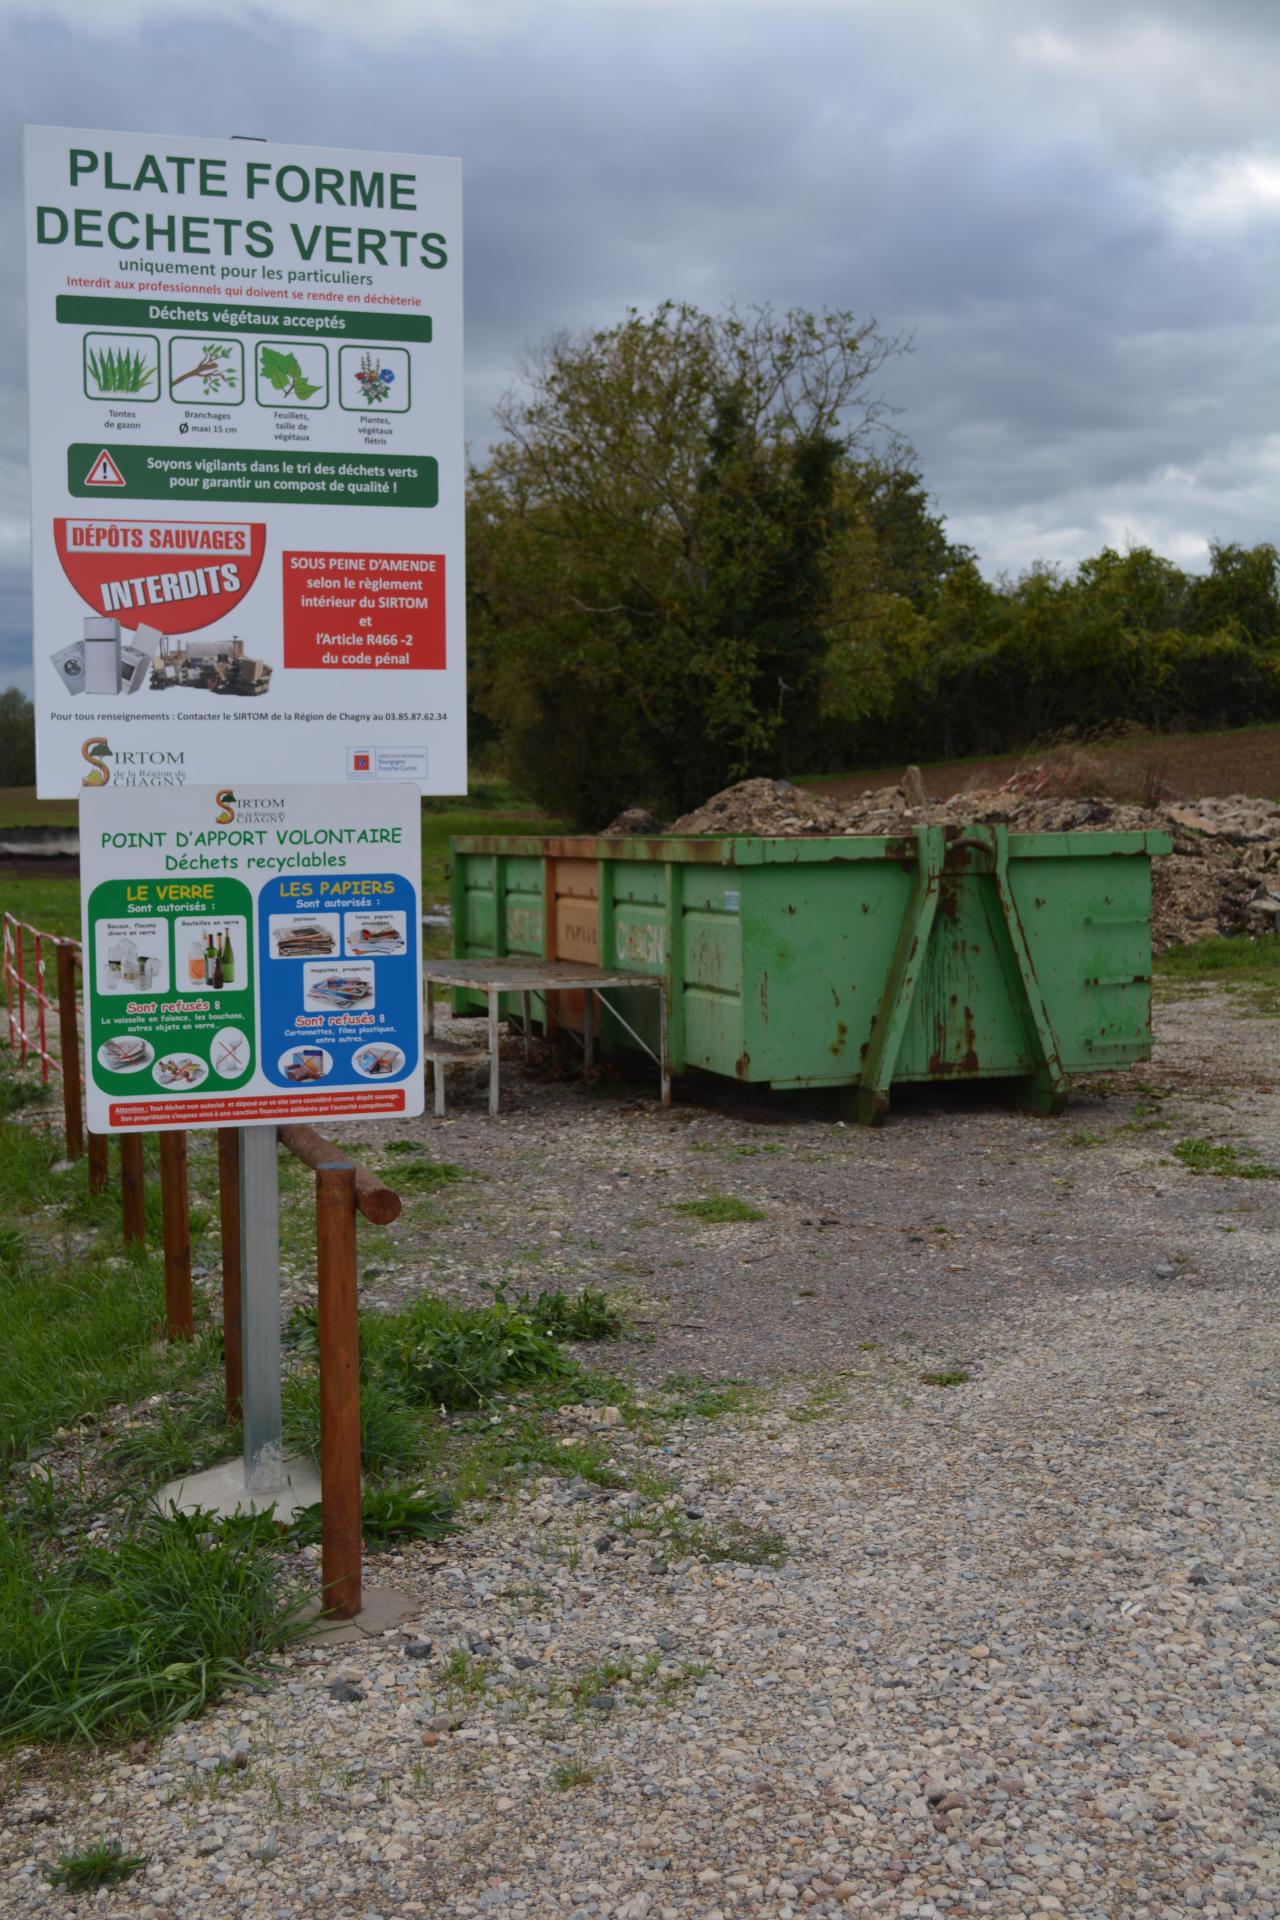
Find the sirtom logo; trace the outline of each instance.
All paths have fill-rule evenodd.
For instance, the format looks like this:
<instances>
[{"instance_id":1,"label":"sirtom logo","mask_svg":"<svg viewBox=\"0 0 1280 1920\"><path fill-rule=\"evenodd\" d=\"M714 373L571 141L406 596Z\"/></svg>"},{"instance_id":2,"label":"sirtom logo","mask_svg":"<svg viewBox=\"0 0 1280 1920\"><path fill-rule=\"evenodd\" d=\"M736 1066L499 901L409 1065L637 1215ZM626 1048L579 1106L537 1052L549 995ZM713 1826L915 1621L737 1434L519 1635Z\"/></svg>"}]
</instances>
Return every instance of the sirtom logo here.
<instances>
[{"instance_id":1,"label":"sirtom logo","mask_svg":"<svg viewBox=\"0 0 1280 1920\"><path fill-rule=\"evenodd\" d=\"M228 824L234 821L236 817L235 809L236 799L235 793L229 789L218 791L215 797L215 803L219 809L216 818L216 823L220 825Z\"/></svg>"},{"instance_id":2,"label":"sirtom logo","mask_svg":"<svg viewBox=\"0 0 1280 1920\"><path fill-rule=\"evenodd\" d=\"M83 787L100 787L109 783L119 787L138 787L159 788L185 785L184 754L182 750L152 749L111 749L105 736L94 736L82 743L81 756L89 765L91 771L82 778ZM109 760L114 764L110 767L105 763Z\"/></svg>"},{"instance_id":3,"label":"sirtom logo","mask_svg":"<svg viewBox=\"0 0 1280 1920\"><path fill-rule=\"evenodd\" d=\"M105 759L110 757L110 750L107 740L102 737L94 737L87 740L82 744L81 757L89 763L91 771L82 778L82 786L91 787L106 785L110 780L110 770L105 763Z\"/></svg>"}]
</instances>

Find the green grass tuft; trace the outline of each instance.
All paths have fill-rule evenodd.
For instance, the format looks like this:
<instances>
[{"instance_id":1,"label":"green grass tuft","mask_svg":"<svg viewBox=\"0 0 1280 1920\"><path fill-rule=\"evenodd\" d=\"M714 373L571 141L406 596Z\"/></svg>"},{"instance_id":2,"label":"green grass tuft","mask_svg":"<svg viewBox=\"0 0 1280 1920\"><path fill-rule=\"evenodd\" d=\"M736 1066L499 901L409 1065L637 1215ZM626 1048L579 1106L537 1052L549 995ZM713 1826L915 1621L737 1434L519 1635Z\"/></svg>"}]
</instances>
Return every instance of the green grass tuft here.
<instances>
[{"instance_id":1,"label":"green grass tuft","mask_svg":"<svg viewBox=\"0 0 1280 1920\"><path fill-rule=\"evenodd\" d=\"M108 1841L104 1838L80 1854L62 1856L47 1876L50 1885L74 1892L88 1891L119 1885L149 1863L150 1855L126 1854L118 1841Z\"/></svg>"},{"instance_id":2,"label":"green grass tuft","mask_svg":"<svg viewBox=\"0 0 1280 1920\"><path fill-rule=\"evenodd\" d=\"M677 1203L674 1210L686 1217L697 1221L714 1224L740 1223L761 1221L767 1217L763 1211L732 1195L713 1193L699 1198Z\"/></svg>"},{"instance_id":3,"label":"green grass tuft","mask_svg":"<svg viewBox=\"0 0 1280 1920\"><path fill-rule=\"evenodd\" d=\"M920 1383L931 1386L945 1388L966 1384L971 1377L965 1369L954 1369L925 1372L920 1375Z\"/></svg>"},{"instance_id":4,"label":"green grass tuft","mask_svg":"<svg viewBox=\"0 0 1280 1920\"><path fill-rule=\"evenodd\" d=\"M595 1777L591 1769L581 1762L572 1762L558 1765L552 1774L552 1786L556 1792L566 1792L593 1784Z\"/></svg>"},{"instance_id":5,"label":"green grass tuft","mask_svg":"<svg viewBox=\"0 0 1280 1920\"><path fill-rule=\"evenodd\" d=\"M1280 1178L1280 1170L1261 1162L1256 1150L1249 1147L1235 1148L1229 1145L1216 1145L1206 1140L1192 1137L1181 1141L1173 1148L1174 1157L1195 1174L1256 1180Z\"/></svg>"}]
</instances>

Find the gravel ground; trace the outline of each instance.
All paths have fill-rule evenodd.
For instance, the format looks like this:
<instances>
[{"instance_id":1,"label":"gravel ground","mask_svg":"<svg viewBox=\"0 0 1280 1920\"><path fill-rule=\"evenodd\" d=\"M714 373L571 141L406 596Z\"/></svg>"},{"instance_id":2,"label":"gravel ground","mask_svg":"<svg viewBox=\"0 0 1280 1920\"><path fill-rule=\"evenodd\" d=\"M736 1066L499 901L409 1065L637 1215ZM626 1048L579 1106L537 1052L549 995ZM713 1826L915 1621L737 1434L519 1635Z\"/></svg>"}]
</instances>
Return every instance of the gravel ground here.
<instances>
[{"instance_id":1,"label":"gravel ground","mask_svg":"<svg viewBox=\"0 0 1280 1920\"><path fill-rule=\"evenodd\" d=\"M1276 1026L1210 995L1161 1007L1154 1065L1083 1093L1063 1121L1036 1121L953 1096L907 1099L882 1133L839 1128L822 1109L613 1101L508 1075L513 1109L494 1127L464 1084L448 1121L400 1125L478 1177L410 1209L399 1252L366 1291L390 1304L427 1280L463 1296L504 1273L534 1286L587 1280L626 1291L650 1335L611 1356L642 1383L678 1371L751 1379L753 1398L726 1418L682 1422L648 1448L600 1407L565 1414L565 1436L596 1426L639 1492L536 1480L448 1544L379 1557L369 1575L419 1602L408 1628L352 1646L307 1645L276 1667L268 1694L239 1694L192 1726L123 1756L21 1768L0 1825L0 1908L8 1920L34 1913L391 1920L402 1914L701 1920L723 1916L932 1915L1275 1916L1280 1779L1276 1767L1274 1252L1280 1181L1198 1177L1169 1157L1172 1141L1206 1137L1279 1163ZM49 1891L44 1866L105 1832L152 1858L134 1881L94 1898ZM697 1226L671 1208L713 1190L751 1200L764 1221ZM667 1477L679 1531L653 1531L655 1475ZM931 1387L919 1376L945 1367L967 1380Z\"/></svg>"}]
</instances>

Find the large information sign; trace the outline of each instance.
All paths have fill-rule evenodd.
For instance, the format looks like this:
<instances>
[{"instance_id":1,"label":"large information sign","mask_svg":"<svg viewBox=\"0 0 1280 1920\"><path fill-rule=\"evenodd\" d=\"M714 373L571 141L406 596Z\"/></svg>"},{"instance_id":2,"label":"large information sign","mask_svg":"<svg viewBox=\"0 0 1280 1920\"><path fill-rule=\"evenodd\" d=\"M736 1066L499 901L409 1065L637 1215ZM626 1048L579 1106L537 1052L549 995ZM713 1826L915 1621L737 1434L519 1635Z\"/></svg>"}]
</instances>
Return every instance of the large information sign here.
<instances>
[{"instance_id":1,"label":"large information sign","mask_svg":"<svg viewBox=\"0 0 1280 1920\"><path fill-rule=\"evenodd\" d=\"M144 791L111 788L82 795L80 813L88 1125L98 1132L229 1126L347 1116L417 1115L423 1111L419 793L409 784L375 787L186 788L167 797L162 808Z\"/></svg>"},{"instance_id":2,"label":"large information sign","mask_svg":"<svg viewBox=\"0 0 1280 1920\"><path fill-rule=\"evenodd\" d=\"M408 780L428 794L465 792L461 174L459 161L181 137L28 127L25 138L38 792L69 797L84 784L166 789L248 778L363 785Z\"/></svg>"}]
</instances>

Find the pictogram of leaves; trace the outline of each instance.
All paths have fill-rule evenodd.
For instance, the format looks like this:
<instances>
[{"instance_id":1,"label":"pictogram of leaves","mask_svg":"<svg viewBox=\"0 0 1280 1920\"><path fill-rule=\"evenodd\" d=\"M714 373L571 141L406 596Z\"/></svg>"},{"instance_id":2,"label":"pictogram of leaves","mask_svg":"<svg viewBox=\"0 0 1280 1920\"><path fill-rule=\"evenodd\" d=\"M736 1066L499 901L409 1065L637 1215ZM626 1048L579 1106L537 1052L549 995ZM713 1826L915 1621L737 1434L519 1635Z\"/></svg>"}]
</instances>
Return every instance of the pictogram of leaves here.
<instances>
[{"instance_id":1,"label":"pictogram of leaves","mask_svg":"<svg viewBox=\"0 0 1280 1920\"><path fill-rule=\"evenodd\" d=\"M264 346L260 350L260 370L274 389L286 395L305 400L318 390L318 385L305 377L295 355Z\"/></svg>"}]
</instances>

